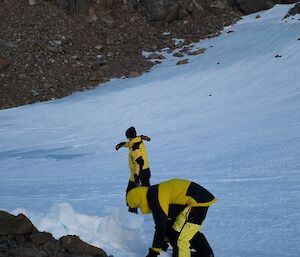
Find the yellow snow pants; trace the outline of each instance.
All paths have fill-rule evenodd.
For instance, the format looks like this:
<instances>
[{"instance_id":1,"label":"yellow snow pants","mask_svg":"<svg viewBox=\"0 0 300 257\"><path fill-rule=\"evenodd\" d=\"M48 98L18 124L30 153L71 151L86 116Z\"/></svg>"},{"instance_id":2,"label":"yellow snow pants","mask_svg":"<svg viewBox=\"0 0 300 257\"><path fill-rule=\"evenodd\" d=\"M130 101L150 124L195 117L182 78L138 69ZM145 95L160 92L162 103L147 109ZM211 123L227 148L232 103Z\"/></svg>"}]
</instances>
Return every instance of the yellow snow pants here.
<instances>
[{"instance_id":1,"label":"yellow snow pants","mask_svg":"<svg viewBox=\"0 0 300 257\"><path fill-rule=\"evenodd\" d=\"M179 232L179 236L177 242L178 253L178 257L191 257L190 242L190 241L194 236L200 229L201 225L188 222L188 217L191 210L191 207L186 207L177 217L173 225L173 229L178 232Z\"/></svg>"}]
</instances>

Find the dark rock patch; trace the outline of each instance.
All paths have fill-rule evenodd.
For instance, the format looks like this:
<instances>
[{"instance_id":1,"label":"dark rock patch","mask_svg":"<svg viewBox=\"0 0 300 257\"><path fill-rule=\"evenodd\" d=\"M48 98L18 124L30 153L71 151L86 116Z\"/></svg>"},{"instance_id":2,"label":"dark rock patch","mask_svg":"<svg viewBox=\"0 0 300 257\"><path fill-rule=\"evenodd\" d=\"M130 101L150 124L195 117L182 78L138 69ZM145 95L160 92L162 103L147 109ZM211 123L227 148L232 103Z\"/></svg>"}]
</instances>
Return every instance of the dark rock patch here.
<instances>
[{"instance_id":1,"label":"dark rock patch","mask_svg":"<svg viewBox=\"0 0 300 257\"><path fill-rule=\"evenodd\" d=\"M81 240L76 236L65 236L58 240L54 239L50 233L38 231L27 217L22 214L15 216L3 211L0 211L0 256L3 257L80 257L109 257L102 249L89 245Z\"/></svg>"},{"instance_id":2,"label":"dark rock patch","mask_svg":"<svg viewBox=\"0 0 300 257\"><path fill-rule=\"evenodd\" d=\"M236 10L237 10L243 13L244 14L249 14L257 12L271 8L276 4L289 4L299 2L296 0L227 0L229 5L230 6Z\"/></svg>"},{"instance_id":3,"label":"dark rock patch","mask_svg":"<svg viewBox=\"0 0 300 257\"><path fill-rule=\"evenodd\" d=\"M234 23L240 15L227 6L209 1L204 6L201 0L193 0L163 1L165 10L178 10L178 14L169 18L162 15L162 20L156 21L149 21L143 11L146 7L159 14L159 8L147 7L145 3L153 1L115 0L46 0L27 1L11 0L0 0L0 53L13 62L9 65L5 64L0 72L0 109L6 108L64 97L74 92L93 88L99 84L114 78L135 77L150 69L155 63L142 56L142 51L155 52L168 47L171 52L177 48L172 38L184 38L186 45L211 35L216 36L224 27ZM152 2L158 4L160 0ZM221 9L221 13L215 11Z\"/></svg>"},{"instance_id":4,"label":"dark rock patch","mask_svg":"<svg viewBox=\"0 0 300 257\"><path fill-rule=\"evenodd\" d=\"M188 59L184 59L179 61L178 60L177 65L181 65L188 64L189 60Z\"/></svg>"},{"instance_id":5,"label":"dark rock patch","mask_svg":"<svg viewBox=\"0 0 300 257\"><path fill-rule=\"evenodd\" d=\"M113 78L134 77L141 75L159 61L154 62L142 56L142 51L155 52L165 48L169 48L169 53L204 38L216 37L224 27L233 24L241 15L263 10L271 7L276 3L293 3L298 2L293 0L154 0L30 0L0 0L0 109L8 108L63 97L78 91L90 89ZM291 14L299 13L297 4ZM175 38L180 38L185 40L176 44ZM191 50L179 50L185 54Z\"/></svg>"},{"instance_id":6,"label":"dark rock patch","mask_svg":"<svg viewBox=\"0 0 300 257\"><path fill-rule=\"evenodd\" d=\"M293 8L291 8L285 17L286 18L292 16L296 16L294 15L300 14L300 3L296 4Z\"/></svg>"}]
</instances>

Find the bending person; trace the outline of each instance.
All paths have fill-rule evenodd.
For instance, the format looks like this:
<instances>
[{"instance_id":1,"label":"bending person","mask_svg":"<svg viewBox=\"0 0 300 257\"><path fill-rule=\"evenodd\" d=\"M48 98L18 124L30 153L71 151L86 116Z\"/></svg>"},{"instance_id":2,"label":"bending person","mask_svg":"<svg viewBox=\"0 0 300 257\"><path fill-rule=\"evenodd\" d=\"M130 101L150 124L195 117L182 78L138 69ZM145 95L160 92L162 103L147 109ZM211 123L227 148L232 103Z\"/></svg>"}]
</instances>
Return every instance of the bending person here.
<instances>
[{"instance_id":1,"label":"bending person","mask_svg":"<svg viewBox=\"0 0 300 257\"><path fill-rule=\"evenodd\" d=\"M173 228L176 240L173 245L173 257L190 257L191 255L190 242L199 231L202 224L206 216L207 212L209 206L216 202L216 198L207 190L201 186L191 181L178 179L174 179L148 187L141 187L135 188L128 192L127 197L127 202L130 208L140 208L142 214L152 213L155 224L155 232L152 246L149 250L147 257L154 257L158 256L165 242L165 238L167 234L168 224L168 220L171 216L172 210L176 206L181 206L183 209L176 217L175 221L172 227Z\"/></svg>"}]
</instances>

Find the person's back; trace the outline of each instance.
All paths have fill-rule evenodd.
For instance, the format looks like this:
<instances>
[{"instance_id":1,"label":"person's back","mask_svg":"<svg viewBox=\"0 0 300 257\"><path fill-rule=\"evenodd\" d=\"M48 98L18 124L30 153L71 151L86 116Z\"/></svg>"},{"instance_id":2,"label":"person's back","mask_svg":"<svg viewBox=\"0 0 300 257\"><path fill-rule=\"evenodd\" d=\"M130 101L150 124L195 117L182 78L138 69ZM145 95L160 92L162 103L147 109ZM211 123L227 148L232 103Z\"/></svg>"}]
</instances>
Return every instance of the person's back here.
<instances>
[{"instance_id":1,"label":"person's back","mask_svg":"<svg viewBox=\"0 0 300 257\"><path fill-rule=\"evenodd\" d=\"M139 177L141 186L150 186L150 172L148 159L146 147L141 137L137 136L126 143L125 147L129 148L128 159L129 167L131 172L131 176L130 179L133 183L135 180L135 175L136 173Z\"/></svg>"},{"instance_id":2,"label":"person's back","mask_svg":"<svg viewBox=\"0 0 300 257\"><path fill-rule=\"evenodd\" d=\"M150 141L149 137L144 135L138 136L134 127L129 127L131 128L127 129L125 135L129 141L120 143L116 145L115 149L118 150L122 147L126 147L129 149L128 158L129 168L131 173L126 191L126 195L131 190L139 186L143 186L150 187L150 181L151 173L150 171L147 153L146 147L143 140ZM129 208L129 211L137 213L137 210L134 208Z\"/></svg>"}]
</instances>

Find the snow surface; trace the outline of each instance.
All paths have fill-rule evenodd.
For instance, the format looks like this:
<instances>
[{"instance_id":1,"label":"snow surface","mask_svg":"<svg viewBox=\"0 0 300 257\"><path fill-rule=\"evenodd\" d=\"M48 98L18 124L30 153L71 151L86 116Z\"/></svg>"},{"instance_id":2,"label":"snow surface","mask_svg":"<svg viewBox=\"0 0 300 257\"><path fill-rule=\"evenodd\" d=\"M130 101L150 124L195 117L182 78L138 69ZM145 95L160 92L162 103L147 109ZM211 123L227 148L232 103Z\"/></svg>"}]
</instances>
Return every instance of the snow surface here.
<instances>
[{"instance_id":1,"label":"snow surface","mask_svg":"<svg viewBox=\"0 0 300 257\"><path fill-rule=\"evenodd\" d=\"M300 16L281 20L293 5L278 5L272 9L259 13L262 18L256 19L257 14L247 16L235 25L227 28L219 37L199 42L194 48L207 47L206 53L199 56L189 56L190 64L175 66L178 59L169 54L163 63L139 78L112 81L92 91L78 93L64 99L0 111L0 208L15 214L23 212L29 216L40 230L46 230L58 237L67 234L78 234L82 239L102 248L116 257L143 257L152 241L153 223L151 215L143 217L127 213L124 194L129 175L126 148L116 152L113 145L124 139L124 131L133 124L141 134L149 135L152 139L147 145L152 173L152 184L175 177L190 179L206 187L218 198L218 202L210 208L203 229L217 257L300 257L300 137L300 85L299 81L300 53ZM170 256L170 253L162 253L161 257ZM274 58L278 53L282 58Z\"/></svg>"}]
</instances>

